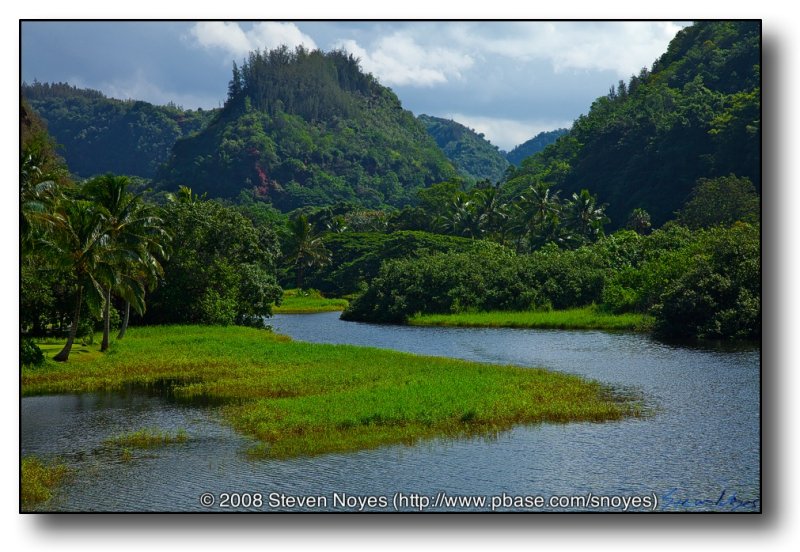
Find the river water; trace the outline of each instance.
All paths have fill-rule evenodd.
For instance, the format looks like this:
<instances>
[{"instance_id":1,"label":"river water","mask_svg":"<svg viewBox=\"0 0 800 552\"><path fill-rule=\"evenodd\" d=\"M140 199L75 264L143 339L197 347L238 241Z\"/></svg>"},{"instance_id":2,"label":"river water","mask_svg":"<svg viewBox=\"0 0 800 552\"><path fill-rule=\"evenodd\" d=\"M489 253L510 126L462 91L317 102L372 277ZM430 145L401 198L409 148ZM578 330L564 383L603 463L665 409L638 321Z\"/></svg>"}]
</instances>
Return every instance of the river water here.
<instances>
[{"instance_id":1,"label":"river water","mask_svg":"<svg viewBox=\"0 0 800 552\"><path fill-rule=\"evenodd\" d=\"M31 397L22 399L21 453L60 458L78 469L46 509L73 511L175 511L380 510L490 510L493 502L499 511L602 510L607 511L656 509L662 511L759 511L761 506L760 463L760 352L756 346L704 347L665 344L638 334L583 331L401 327L343 322L335 312L309 315L277 315L270 321L275 331L305 341L373 346L416 353L523 366L539 366L585 376L642 395L655 412L651 417L604 423L543 424L519 427L492 437L431 440L415 446L400 445L365 451L286 460L252 460L243 453L253 442L229 429L210 408L191 407L135 390L116 393ZM109 436L146 427L186 429L189 441L149 451L132 450L132 459L101 443ZM210 492L214 505L201 505L201 494Z\"/></svg>"}]
</instances>

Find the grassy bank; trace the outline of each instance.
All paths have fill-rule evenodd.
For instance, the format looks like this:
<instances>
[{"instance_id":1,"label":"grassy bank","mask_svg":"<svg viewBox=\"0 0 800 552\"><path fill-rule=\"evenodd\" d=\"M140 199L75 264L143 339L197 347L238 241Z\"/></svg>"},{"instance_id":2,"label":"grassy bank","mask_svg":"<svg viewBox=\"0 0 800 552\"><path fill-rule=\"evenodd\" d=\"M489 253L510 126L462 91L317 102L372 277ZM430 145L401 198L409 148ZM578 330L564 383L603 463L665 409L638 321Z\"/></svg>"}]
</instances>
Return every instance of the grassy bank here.
<instances>
[{"instance_id":1,"label":"grassy bank","mask_svg":"<svg viewBox=\"0 0 800 552\"><path fill-rule=\"evenodd\" d=\"M331 298L326 298L316 290L307 290L289 289L284 291L281 306L273 306L273 312L277 314L301 314L336 311L342 311L347 307L348 303L347 299Z\"/></svg>"},{"instance_id":2,"label":"grassy bank","mask_svg":"<svg viewBox=\"0 0 800 552\"><path fill-rule=\"evenodd\" d=\"M21 459L21 484L20 491L21 507L23 511L31 511L37 506L46 502L51 499L54 490L68 474L69 470L65 465L57 463L46 464L36 457L26 456Z\"/></svg>"},{"instance_id":3,"label":"grassy bank","mask_svg":"<svg viewBox=\"0 0 800 552\"><path fill-rule=\"evenodd\" d=\"M647 330L652 324L652 318L646 315L629 313L623 314L614 314L601 311L594 306L580 308L552 311L525 311L517 312L501 311L470 313L417 315L409 320L409 325L428 326L480 327L495 327L557 329L591 329L640 331Z\"/></svg>"},{"instance_id":4,"label":"grassy bank","mask_svg":"<svg viewBox=\"0 0 800 552\"><path fill-rule=\"evenodd\" d=\"M174 396L188 400L201 399L222 405L220 412L234 428L261 441L254 454L279 458L367 448L393 443L413 443L422 438L492 433L524 423L614 420L640 414L638 404L615 397L606 386L579 377L544 370L497 366L353 346L302 343L262 330L238 327L171 326L131 329L124 341L112 343L112 351L93 360L58 364L49 360L44 367L22 370L23 395L120 389L127 384L157 384L164 381L175 381Z\"/></svg>"}]
</instances>

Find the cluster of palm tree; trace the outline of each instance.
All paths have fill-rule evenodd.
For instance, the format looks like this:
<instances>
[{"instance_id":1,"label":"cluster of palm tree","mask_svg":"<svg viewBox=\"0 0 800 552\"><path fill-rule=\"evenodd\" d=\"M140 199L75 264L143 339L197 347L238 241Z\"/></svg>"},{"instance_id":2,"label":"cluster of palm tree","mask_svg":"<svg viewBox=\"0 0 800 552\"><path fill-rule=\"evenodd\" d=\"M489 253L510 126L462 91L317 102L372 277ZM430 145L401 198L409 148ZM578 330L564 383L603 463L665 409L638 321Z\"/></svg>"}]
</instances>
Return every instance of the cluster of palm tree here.
<instances>
[{"instance_id":1,"label":"cluster of palm tree","mask_svg":"<svg viewBox=\"0 0 800 552\"><path fill-rule=\"evenodd\" d=\"M140 313L144 312L146 291L153 288L162 272L161 260L165 259L170 238L164 229L157 208L144 202L140 196L131 192L129 178L108 174L91 180L79 186L59 184L53 175L42 169L42 160L34 154L23 153L20 164L21 236L23 262L35 262L70 273L74 288L74 307L67 342L54 360L61 361L68 360L80 321L82 307L86 305L94 315L102 314L104 330L101 350L105 351L109 345L111 302L116 296L125 302L124 315L118 339L124 338L131 308Z\"/></svg>"},{"instance_id":2,"label":"cluster of palm tree","mask_svg":"<svg viewBox=\"0 0 800 552\"><path fill-rule=\"evenodd\" d=\"M562 200L557 192L543 182L532 185L515 201L503 202L498 187L478 188L469 193L461 193L454 198L448 211L438 217L434 223L435 227L444 233L473 238L488 238L515 247L521 251L530 251L548 243L554 243L566 247L575 247L594 241L604 234L603 226L610 221L605 214L606 204L601 204L586 190L574 194L567 200Z\"/></svg>"}]
</instances>

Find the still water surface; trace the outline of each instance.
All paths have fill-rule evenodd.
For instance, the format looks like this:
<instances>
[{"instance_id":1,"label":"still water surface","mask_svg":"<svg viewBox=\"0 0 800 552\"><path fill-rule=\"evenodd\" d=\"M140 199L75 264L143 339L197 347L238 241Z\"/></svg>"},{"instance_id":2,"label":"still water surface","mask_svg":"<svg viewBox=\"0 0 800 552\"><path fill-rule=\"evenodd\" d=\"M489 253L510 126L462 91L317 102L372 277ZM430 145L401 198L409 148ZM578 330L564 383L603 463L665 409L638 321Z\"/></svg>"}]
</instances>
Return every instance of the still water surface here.
<instances>
[{"instance_id":1,"label":"still water surface","mask_svg":"<svg viewBox=\"0 0 800 552\"><path fill-rule=\"evenodd\" d=\"M505 497L581 496L620 504L618 497L658 497L658 510L760 511L760 356L758 348L700 348L663 344L643 335L589 331L429 328L372 325L339 321L337 312L308 315L276 315L271 322L276 331L304 341L375 346L417 353L524 366L540 366L584 376L639 393L656 409L653 417L609 423L549 424L519 427L490 438L429 441L413 447L399 445L366 451L287 460L252 460L242 454L253 442L229 429L210 408L191 407L139 392L30 397L22 400L22 452L48 458L56 455L79 469L47 509L75 511L219 511L223 493L261 493L262 503L255 511L319 509L319 505L294 506L290 500L314 495L326 510L349 511L360 509L358 499L373 497L373 510L392 511L394 498L406 497L401 509L427 509L461 510L460 505L440 506L444 496L487 500L479 510L489 510L493 496L502 505ZM132 450L133 458L125 462L118 451L102 445L109 436L143 428L186 429L190 441L149 451ZM214 496L214 507L202 507L198 497L207 491Z\"/></svg>"}]
</instances>

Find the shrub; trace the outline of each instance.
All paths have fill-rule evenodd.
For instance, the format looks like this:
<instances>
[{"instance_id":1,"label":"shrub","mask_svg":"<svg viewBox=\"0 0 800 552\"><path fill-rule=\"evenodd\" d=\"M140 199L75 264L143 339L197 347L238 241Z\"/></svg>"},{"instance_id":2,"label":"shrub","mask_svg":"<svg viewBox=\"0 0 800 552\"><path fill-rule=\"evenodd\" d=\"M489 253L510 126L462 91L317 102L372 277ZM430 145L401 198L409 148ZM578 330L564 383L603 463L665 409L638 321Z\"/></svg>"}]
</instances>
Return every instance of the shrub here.
<instances>
[{"instance_id":1,"label":"shrub","mask_svg":"<svg viewBox=\"0 0 800 552\"><path fill-rule=\"evenodd\" d=\"M22 365L38 366L44 363L44 354L35 342L30 339L22 339L20 343L20 361Z\"/></svg>"}]
</instances>

